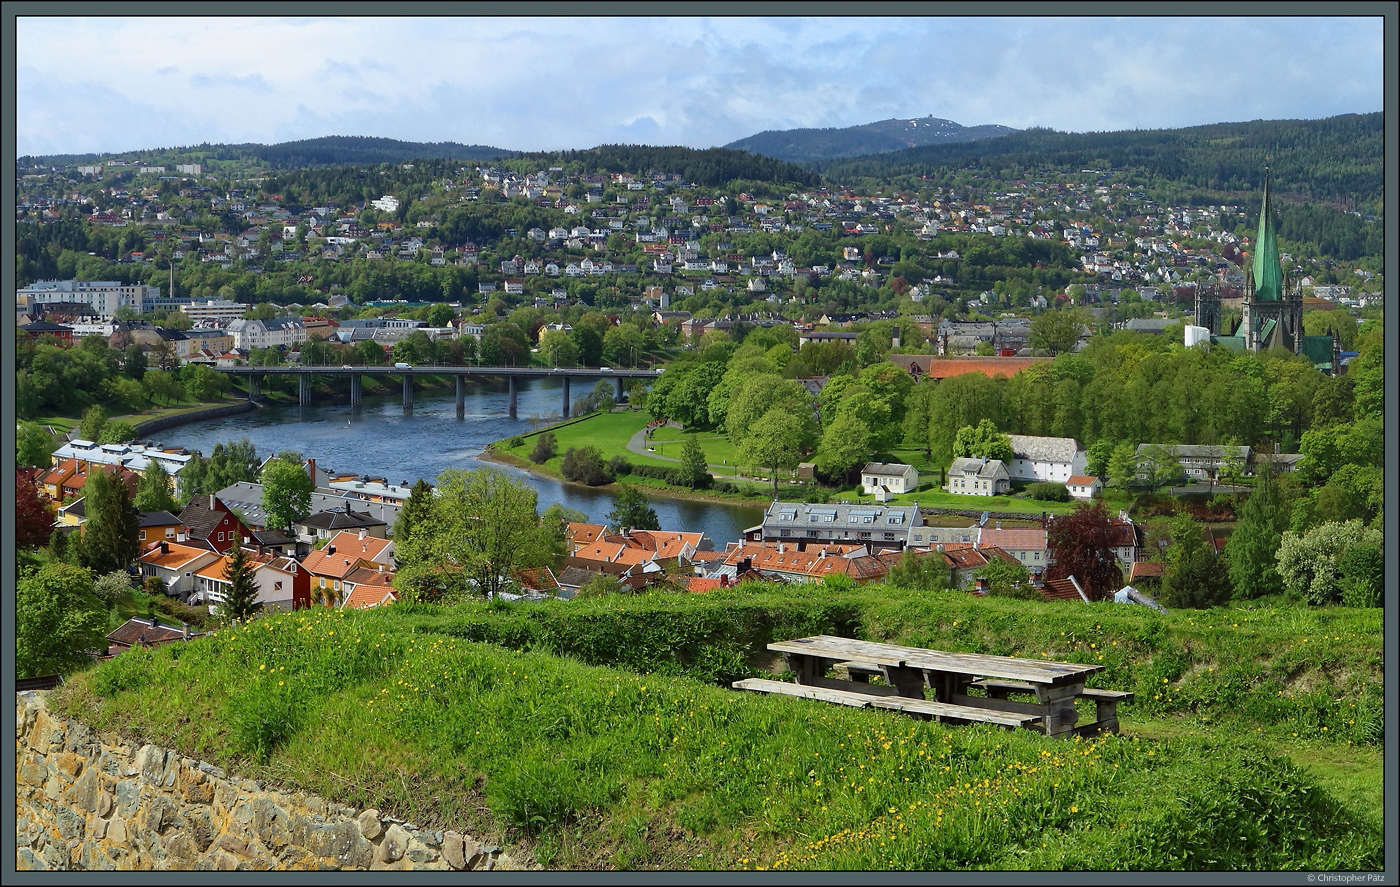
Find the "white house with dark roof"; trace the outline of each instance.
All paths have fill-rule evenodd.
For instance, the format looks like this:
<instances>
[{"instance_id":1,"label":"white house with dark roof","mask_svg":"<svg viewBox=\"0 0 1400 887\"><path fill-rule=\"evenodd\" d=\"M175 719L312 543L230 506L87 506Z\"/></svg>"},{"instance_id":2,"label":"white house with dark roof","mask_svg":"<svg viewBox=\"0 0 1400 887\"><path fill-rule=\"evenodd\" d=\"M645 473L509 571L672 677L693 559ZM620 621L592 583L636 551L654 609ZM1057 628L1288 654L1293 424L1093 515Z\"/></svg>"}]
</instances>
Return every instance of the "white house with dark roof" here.
<instances>
[{"instance_id":1,"label":"white house with dark roof","mask_svg":"<svg viewBox=\"0 0 1400 887\"><path fill-rule=\"evenodd\" d=\"M888 494L911 493L919 487L919 476L916 468L906 464L870 462L861 469L861 480L863 492L868 495L878 495L881 490Z\"/></svg>"},{"instance_id":2,"label":"white house with dark roof","mask_svg":"<svg viewBox=\"0 0 1400 887\"><path fill-rule=\"evenodd\" d=\"M1000 460L984 458L960 457L953 460L948 470L947 487L949 492L962 495L994 496L1010 492L1010 476L1004 463Z\"/></svg>"},{"instance_id":3,"label":"white house with dark roof","mask_svg":"<svg viewBox=\"0 0 1400 887\"><path fill-rule=\"evenodd\" d=\"M1007 466L1010 478L1014 481L1067 483L1072 476L1086 474L1087 454L1074 438L1046 437L1010 434L1009 437L1014 456Z\"/></svg>"}]
</instances>

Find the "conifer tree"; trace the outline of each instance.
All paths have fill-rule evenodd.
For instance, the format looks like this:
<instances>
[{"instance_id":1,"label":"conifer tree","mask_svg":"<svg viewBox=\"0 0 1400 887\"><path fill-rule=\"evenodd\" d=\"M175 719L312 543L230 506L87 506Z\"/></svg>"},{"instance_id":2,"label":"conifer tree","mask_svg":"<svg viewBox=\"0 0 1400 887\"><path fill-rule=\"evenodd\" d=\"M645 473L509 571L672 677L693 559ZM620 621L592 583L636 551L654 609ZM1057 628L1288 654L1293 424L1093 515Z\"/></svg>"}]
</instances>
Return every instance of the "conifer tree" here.
<instances>
[{"instance_id":1,"label":"conifer tree","mask_svg":"<svg viewBox=\"0 0 1400 887\"><path fill-rule=\"evenodd\" d=\"M1289 511L1282 507L1281 498L1270 465L1262 462L1257 470L1254 489L1241 507L1236 525L1227 544L1225 553L1228 560L1230 580L1238 597L1249 599L1283 592L1283 582L1277 570L1277 557L1283 531L1288 527Z\"/></svg>"},{"instance_id":2,"label":"conifer tree","mask_svg":"<svg viewBox=\"0 0 1400 887\"><path fill-rule=\"evenodd\" d=\"M228 554L229 559L225 569L225 577L229 584L224 600L219 606L219 616L230 622L239 622L247 620L257 613L261 606L256 600L258 590L255 582L253 566L249 563L246 551L240 545L233 545Z\"/></svg>"}]
</instances>

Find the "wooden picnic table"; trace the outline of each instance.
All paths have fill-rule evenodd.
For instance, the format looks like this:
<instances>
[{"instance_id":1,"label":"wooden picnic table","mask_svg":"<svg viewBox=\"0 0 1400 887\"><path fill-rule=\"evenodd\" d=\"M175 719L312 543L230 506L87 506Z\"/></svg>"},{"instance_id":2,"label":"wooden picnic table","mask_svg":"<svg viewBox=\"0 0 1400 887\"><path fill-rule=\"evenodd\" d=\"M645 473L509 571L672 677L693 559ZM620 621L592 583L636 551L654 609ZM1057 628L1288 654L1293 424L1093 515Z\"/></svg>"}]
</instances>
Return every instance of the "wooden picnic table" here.
<instances>
[{"instance_id":1,"label":"wooden picnic table","mask_svg":"<svg viewBox=\"0 0 1400 887\"><path fill-rule=\"evenodd\" d=\"M888 708L954 722L985 722L1008 726L1028 726L1058 738L1117 730L1116 704L1131 698L1131 693L1085 688L1085 679L1103 670L1103 666L967 653L948 652L823 635L768 644L768 649L782 653L798 684L759 679L735 682L735 688L803 696L849 705ZM1093 722L1077 726L1076 700L1093 700L1097 716ZM834 668L847 674L846 678L826 676ZM967 695L973 686L985 692L986 696ZM882 676L884 684L869 684L870 676ZM926 699L925 690L933 690L933 699Z\"/></svg>"}]
</instances>

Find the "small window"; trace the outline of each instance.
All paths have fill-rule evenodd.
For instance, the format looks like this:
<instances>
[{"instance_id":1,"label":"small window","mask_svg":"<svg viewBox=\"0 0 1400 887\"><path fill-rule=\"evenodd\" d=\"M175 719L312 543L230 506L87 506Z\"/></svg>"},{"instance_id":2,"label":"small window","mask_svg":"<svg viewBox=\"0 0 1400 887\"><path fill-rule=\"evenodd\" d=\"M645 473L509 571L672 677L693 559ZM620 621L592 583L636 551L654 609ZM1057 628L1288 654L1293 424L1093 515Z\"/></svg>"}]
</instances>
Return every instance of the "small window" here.
<instances>
[{"instance_id":1,"label":"small window","mask_svg":"<svg viewBox=\"0 0 1400 887\"><path fill-rule=\"evenodd\" d=\"M139 530L139 540L145 541L146 537L146 530Z\"/></svg>"}]
</instances>

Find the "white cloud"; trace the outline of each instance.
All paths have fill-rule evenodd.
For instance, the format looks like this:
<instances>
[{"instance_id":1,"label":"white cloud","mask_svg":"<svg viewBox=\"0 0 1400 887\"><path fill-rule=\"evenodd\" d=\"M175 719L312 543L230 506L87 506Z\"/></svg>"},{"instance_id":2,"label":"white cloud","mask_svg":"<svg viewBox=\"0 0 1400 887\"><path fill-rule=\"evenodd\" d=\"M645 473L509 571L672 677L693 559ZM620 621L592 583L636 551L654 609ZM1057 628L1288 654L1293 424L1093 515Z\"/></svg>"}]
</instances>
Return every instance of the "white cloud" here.
<instances>
[{"instance_id":1,"label":"white cloud","mask_svg":"<svg viewBox=\"0 0 1400 887\"><path fill-rule=\"evenodd\" d=\"M968 125L987 123L1078 130L1173 127L1263 117L1311 118L1380 109L1383 42L1378 19L1144 18L318 18L21 18L17 22L19 152L115 150L207 141L271 141L350 133L429 141L450 140L530 150L587 147L618 139L709 148L767 129L848 126L892 117L939 116ZM64 58L59 77L51 76L55 54Z\"/></svg>"}]
</instances>

